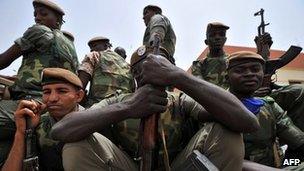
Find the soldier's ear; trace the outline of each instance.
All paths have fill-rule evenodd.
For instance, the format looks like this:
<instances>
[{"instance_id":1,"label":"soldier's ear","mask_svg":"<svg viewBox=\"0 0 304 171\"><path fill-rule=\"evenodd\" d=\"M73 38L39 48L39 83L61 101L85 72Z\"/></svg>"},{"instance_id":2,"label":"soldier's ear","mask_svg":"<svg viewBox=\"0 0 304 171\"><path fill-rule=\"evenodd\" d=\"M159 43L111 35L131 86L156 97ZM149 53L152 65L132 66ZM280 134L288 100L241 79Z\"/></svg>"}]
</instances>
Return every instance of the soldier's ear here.
<instances>
[{"instance_id":1,"label":"soldier's ear","mask_svg":"<svg viewBox=\"0 0 304 171\"><path fill-rule=\"evenodd\" d=\"M207 46L209 44L208 39L204 39L206 40L204 41Z\"/></svg>"},{"instance_id":2,"label":"soldier's ear","mask_svg":"<svg viewBox=\"0 0 304 171\"><path fill-rule=\"evenodd\" d=\"M76 98L77 98L76 100L79 104L83 98L85 94L84 90L80 89L76 92Z\"/></svg>"}]
</instances>

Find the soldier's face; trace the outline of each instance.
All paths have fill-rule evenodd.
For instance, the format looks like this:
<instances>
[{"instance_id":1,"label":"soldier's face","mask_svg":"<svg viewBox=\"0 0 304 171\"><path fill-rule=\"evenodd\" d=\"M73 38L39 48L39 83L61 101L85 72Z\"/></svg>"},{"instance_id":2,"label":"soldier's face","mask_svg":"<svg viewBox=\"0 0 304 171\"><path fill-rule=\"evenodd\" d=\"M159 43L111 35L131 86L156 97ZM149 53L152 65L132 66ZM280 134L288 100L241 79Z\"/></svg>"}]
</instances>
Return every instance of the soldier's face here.
<instances>
[{"instance_id":1,"label":"soldier's face","mask_svg":"<svg viewBox=\"0 0 304 171\"><path fill-rule=\"evenodd\" d=\"M154 14L155 16L155 12L151 10L147 9L145 11L144 9L143 15L143 19L146 26L147 26L151 19Z\"/></svg>"},{"instance_id":2,"label":"soldier's face","mask_svg":"<svg viewBox=\"0 0 304 171\"><path fill-rule=\"evenodd\" d=\"M207 37L206 44L212 49L222 49L227 39L226 36L226 30L222 29L211 29L211 32L210 30Z\"/></svg>"},{"instance_id":3,"label":"soldier's face","mask_svg":"<svg viewBox=\"0 0 304 171\"><path fill-rule=\"evenodd\" d=\"M108 47L106 42L104 41L95 41L90 43L90 48L91 52L94 51L103 51L107 49Z\"/></svg>"},{"instance_id":4,"label":"soldier's face","mask_svg":"<svg viewBox=\"0 0 304 171\"><path fill-rule=\"evenodd\" d=\"M56 29L54 28L59 28L58 22L58 18L55 12L43 6L36 6L34 9L34 13L35 23L44 25L51 28Z\"/></svg>"},{"instance_id":5,"label":"soldier's face","mask_svg":"<svg viewBox=\"0 0 304 171\"><path fill-rule=\"evenodd\" d=\"M245 60L235 61L240 63L236 66L235 66L228 70L228 73L227 80L229 84L230 88L231 91L240 94L250 95L261 86L264 74L263 71L263 65L258 61L254 59L246 59L246 62ZM242 63L245 62L247 63Z\"/></svg>"},{"instance_id":6,"label":"soldier's face","mask_svg":"<svg viewBox=\"0 0 304 171\"><path fill-rule=\"evenodd\" d=\"M47 109L51 116L57 120L57 121L61 119L67 114L75 110L75 109L77 105L82 99L84 95L84 94L83 90L80 90L71 84L65 83L56 83L52 84L48 84L43 86L43 94L42 98L47 107Z\"/></svg>"}]
</instances>

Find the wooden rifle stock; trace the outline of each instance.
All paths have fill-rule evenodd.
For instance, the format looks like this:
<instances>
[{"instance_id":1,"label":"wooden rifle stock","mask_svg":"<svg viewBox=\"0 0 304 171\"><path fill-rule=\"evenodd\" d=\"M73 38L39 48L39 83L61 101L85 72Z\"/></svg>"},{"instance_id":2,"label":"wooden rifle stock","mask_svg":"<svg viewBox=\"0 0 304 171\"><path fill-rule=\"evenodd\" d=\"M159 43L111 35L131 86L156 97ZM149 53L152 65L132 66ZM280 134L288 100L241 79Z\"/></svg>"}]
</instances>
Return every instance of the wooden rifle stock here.
<instances>
[{"instance_id":1,"label":"wooden rifle stock","mask_svg":"<svg viewBox=\"0 0 304 171\"><path fill-rule=\"evenodd\" d=\"M156 170L158 166L158 149L157 145L158 137L158 124L159 114L154 114L142 119L143 132L142 139L142 148L141 153L142 151L141 171L149 171ZM152 47L153 47L153 54L158 55L159 53L160 39L158 35L155 35Z\"/></svg>"}]
</instances>

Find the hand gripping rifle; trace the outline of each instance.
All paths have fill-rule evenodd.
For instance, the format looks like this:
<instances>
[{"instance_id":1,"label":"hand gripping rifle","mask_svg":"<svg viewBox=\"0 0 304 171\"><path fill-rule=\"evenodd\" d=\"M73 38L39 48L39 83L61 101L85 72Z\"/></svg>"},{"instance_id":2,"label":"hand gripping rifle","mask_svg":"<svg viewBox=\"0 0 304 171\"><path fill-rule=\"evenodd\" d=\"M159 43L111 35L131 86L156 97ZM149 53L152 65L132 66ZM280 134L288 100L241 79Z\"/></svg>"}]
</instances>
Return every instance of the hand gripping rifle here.
<instances>
[{"instance_id":1,"label":"hand gripping rifle","mask_svg":"<svg viewBox=\"0 0 304 171\"><path fill-rule=\"evenodd\" d=\"M37 139L36 135L35 130L32 126L31 120L29 116L27 116L25 117L26 121L25 140L25 158L23 161L23 171L39 171L39 164L37 152L37 147L36 145ZM30 100L32 99L31 96L26 96L25 98L26 100Z\"/></svg>"},{"instance_id":2,"label":"hand gripping rifle","mask_svg":"<svg viewBox=\"0 0 304 171\"><path fill-rule=\"evenodd\" d=\"M271 78L272 75L275 74L276 70L286 65L298 56L302 49L301 47L295 46L292 45L282 56L274 59L269 59L270 52L269 47L269 45L265 43L261 45L261 50L262 51L258 52L266 61L264 72L263 84L262 84L261 88L266 87L271 88L273 80ZM265 26L269 25L269 23L265 24L264 19L264 11L262 8L261 10L255 13L254 16L256 16L260 15L261 17L261 23L258 27L258 38L260 38L265 32Z\"/></svg>"},{"instance_id":3,"label":"hand gripping rifle","mask_svg":"<svg viewBox=\"0 0 304 171\"><path fill-rule=\"evenodd\" d=\"M141 166L141 171L149 171L156 170L158 165L158 149L157 145L158 137L158 124L159 114L154 114L142 119L143 132L142 139L142 147L141 151L142 155ZM159 54L160 40L159 36L155 34L154 39L152 46L153 48L153 54L157 55Z\"/></svg>"},{"instance_id":4,"label":"hand gripping rifle","mask_svg":"<svg viewBox=\"0 0 304 171\"><path fill-rule=\"evenodd\" d=\"M265 26L269 25L270 23L265 24L264 19L264 10L262 7L261 10L255 13L254 16L259 16L260 14L261 18L261 22L257 29L258 29L258 39L260 39L263 34L264 36L265 30ZM270 53L269 48L270 48L268 44L263 44L260 46L262 46L260 50L261 50L260 54L265 60L268 59Z\"/></svg>"}]
</instances>

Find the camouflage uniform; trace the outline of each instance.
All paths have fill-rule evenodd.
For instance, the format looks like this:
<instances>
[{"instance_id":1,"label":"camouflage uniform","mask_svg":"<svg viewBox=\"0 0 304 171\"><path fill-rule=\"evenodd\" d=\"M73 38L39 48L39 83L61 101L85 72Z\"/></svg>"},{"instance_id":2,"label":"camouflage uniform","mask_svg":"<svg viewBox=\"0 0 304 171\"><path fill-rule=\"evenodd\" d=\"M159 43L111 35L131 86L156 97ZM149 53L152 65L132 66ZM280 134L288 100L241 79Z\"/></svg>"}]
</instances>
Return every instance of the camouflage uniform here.
<instances>
[{"instance_id":1,"label":"camouflage uniform","mask_svg":"<svg viewBox=\"0 0 304 171\"><path fill-rule=\"evenodd\" d=\"M172 169L185 161L186 157L189 156L193 149L197 149L204 153L214 164L222 170L228 169L233 170L241 170L243 154L243 144L241 135L223 128L220 124L212 123L208 123L194 136L199 127L197 123L199 113L203 110L202 106L197 103L192 99L184 94L170 92L168 95L168 110L160 115L159 124L163 126L164 130L167 148ZM140 119L128 119L116 124L113 124L102 132L104 136L107 136L111 141L107 140L99 141L99 138L104 139L101 135L93 134L93 141L91 136L86 140L80 142L68 144L64 147L63 156L64 165L65 169L70 170L81 167L83 169L90 170L107 169L112 168L127 170L133 170L137 167L131 159L139 157L138 150L139 152L139 133ZM91 108L99 108L119 102L123 101L130 97L130 94L123 94L116 97L108 98L92 106ZM161 144L162 139L159 139L159 162L162 167L164 150ZM86 156L91 162L81 157L85 152L87 155L89 150L94 155L99 155L98 159L93 159L91 155ZM217 152L225 149L227 155L223 155ZM89 146L92 146L99 150L91 150ZM91 161L98 169L92 168ZM117 161L124 161L126 164L117 163ZM76 157L72 159L68 158L72 155ZM220 136L210 136L220 133ZM233 159L230 156L238 156ZM127 156L122 152L125 152L129 155ZM116 150L118 146L121 150ZM121 159L121 155L126 156ZM109 146L111 149L106 150ZM100 144L96 146L96 142ZM100 157L98 152L101 152ZM213 151L217 153L212 154ZM87 165L85 168L83 164ZM220 143L216 141L221 141Z\"/></svg>"},{"instance_id":2,"label":"camouflage uniform","mask_svg":"<svg viewBox=\"0 0 304 171\"><path fill-rule=\"evenodd\" d=\"M261 127L256 132L244 134L245 150L245 159L246 159L262 164L270 166L275 166L274 161L274 152L275 154L274 147L275 141L277 136L281 142L288 144L289 148L296 149L304 144L304 133L300 129L293 125L292 121L274 100L270 97L261 98L265 103L263 107L262 106L260 112L257 116Z\"/></svg>"},{"instance_id":3,"label":"camouflage uniform","mask_svg":"<svg viewBox=\"0 0 304 171\"><path fill-rule=\"evenodd\" d=\"M116 53L110 50L105 50L107 51L93 52L87 54L82 63L79 70L83 71L91 75L90 91L88 97L87 107L89 107L93 104L98 102L105 98L110 96L115 95L118 90L124 93L129 93L133 91L134 87L134 81L130 71L130 67L128 63Z\"/></svg>"},{"instance_id":4,"label":"camouflage uniform","mask_svg":"<svg viewBox=\"0 0 304 171\"><path fill-rule=\"evenodd\" d=\"M292 84L294 85L289 85L273 91L270 96L275 99L276 102L286 111L287 111L287 115L291 118L295 125L301 129L303 132L304 130L304 104L304 85L302 84Z\"/></svg>"},{"instance_id":5,"label":"camouflage uniform","mask_svg":"<svg viewBox=\"0 0 304 171\"><path fill-rule=\"evenodd\" d=\"M174 31L170 22L168 18L164 16L159 14L155 14L155 15L151 17L151 19L146 28L143 40L143 45L150 46L149 41L151 39L151 35L153 35L153 33L157 33L163 36L163 40L160 45L166 49L169 53L170 57L174 58L173 57L175 51L176 37ZM163 30L164 28L164 32Z\"/></svg>"},{"instance_id":6,"label":"camouflage uniform","mask_svg":"<svg viewBox=\"0 0 304 171\"><path fill-rule=\"evenodd\" d=\"M17 108L19 101L17 100L23 98L27 95L31 95L33 99L41 100L42 91L40 83L41 79L41 72L43 68L50 67L56 67L65 68L74 72L76 72L78 67L78 61L74 45L62 34L60 30L56 29L53 30L43 25L37 24L28 29L21 38L17 39L15 42L20 48L23 54L23 58L21 66L18 71L17 79L12 87L10 87L11 93L14 100L4 100L0 101L0 154L4 154L6 150L5 146L11 146L7 144L12 144L14 136L15 130L14 116L13 114ZM4 159L0 157L0 162ZM6 141L10 140L10 142Z\"/></svg>"},{"instance_id":7,"label":"camouflage uniform","mask_svg":"<svg viewBox=\"0 0 304 171\"><path fill-rule=\"evenodd\" d=\"M225 77L226 73L227 74L226 70L227 64L227 55L226 54L220 57L213 57L208 54L207 57L201 60L193 61L193 63L191 67L192 75L205 80L209 82L219 86L225 89L227 89L229 87Z\"/></svg>"}]
</instances>

